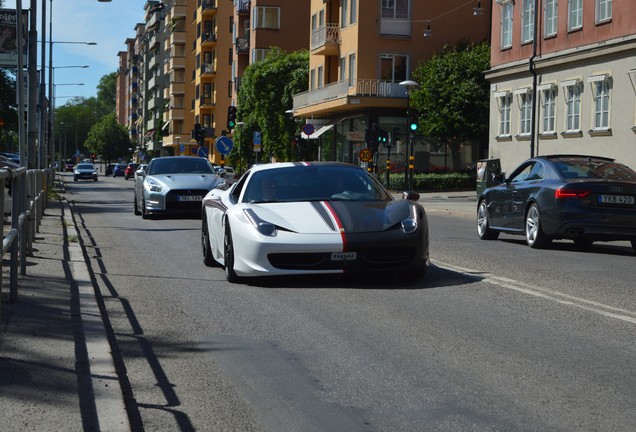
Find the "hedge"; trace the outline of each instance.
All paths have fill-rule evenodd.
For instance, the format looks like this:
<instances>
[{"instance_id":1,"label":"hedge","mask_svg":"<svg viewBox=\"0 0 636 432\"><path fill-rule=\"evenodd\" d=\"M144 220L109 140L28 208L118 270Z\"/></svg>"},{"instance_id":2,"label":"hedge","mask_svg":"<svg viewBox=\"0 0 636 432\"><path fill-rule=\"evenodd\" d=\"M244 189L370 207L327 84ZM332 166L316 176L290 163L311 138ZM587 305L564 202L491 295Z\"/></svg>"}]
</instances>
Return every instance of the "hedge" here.
<instances>
[{"instance_id":1,"label":"hedge","mask_svg":"<svg viewBox=\"0 0 636 432\"><path fill-rule=\"evenodd\" d=\"M476 178L475 173L437 173L413 174L411 191L422 192L448 191L471 190L476 190ZM390 174L388 189L392 191L402 191L406 190L404 173ZM386 187L386 175L382 174L377 177Z\"/></svg>"}]
</instances>

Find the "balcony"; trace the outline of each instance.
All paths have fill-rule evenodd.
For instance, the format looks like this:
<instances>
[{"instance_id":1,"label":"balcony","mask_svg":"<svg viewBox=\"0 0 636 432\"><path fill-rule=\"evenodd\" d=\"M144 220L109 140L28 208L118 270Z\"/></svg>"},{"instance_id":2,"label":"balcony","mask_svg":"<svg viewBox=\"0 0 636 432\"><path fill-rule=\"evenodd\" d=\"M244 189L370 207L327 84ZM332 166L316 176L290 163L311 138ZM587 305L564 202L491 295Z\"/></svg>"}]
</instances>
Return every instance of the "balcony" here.
<instances>
[{"instance_id":1,"label":"balcony","mask_svg":"<svg viewBox=\"0 0 636 432\"><path fill-rule=\"evenodd\" d=\"M184 31L175 31L170 34L170 44L173 45L184 45L186 42L186 32Z\"/></svg>"},{"instance_id":2,"label":"balcony","mask_svg":"<svg viewBox=\"0 0 636 432\"><path fill-rule=\"evenodd\" d=\"M398 16L391 16L387 17L383 16L381 20L381 24L380 29L382 35L391 36L411 36L411 19L409 15L400 15Z\"/></svg>"},{"instance_id":3,"label":"balcony","mask_svg":"<svg viewBox=\"0 0 636 432\"><path fill-rule=\"evenodd\" d=\"M363 80L357 80L353 86L349 85L348 81L343 81L327 85L322 88L293 95L293 109L299 113L316 112L331 112L352 110L354 106L363 107L392 107L401 108L405 107L406 91L398 82L367 79Z\"/></svg>"},{"instance_id":4,"label":"balcony","mask_svg":"<svg viewBox=\"0 0 636 432\"><path fill-rule=\"evenodd\" d=\"M206 64L208 63L201 65L200 71L201 75L201 77L209 77L215 75L216 71L214 65L215 64Z\"/></svg>"},{"instance_id":5,"label":"balcony","mask_svg":"<svg viewBox=\"0 0 636 432\"><path fill-rule=\"evenodd\" d=\"M200 40L201 46L205 48L212 47L216 45L217 39L216 34L214 33L209 32L205 32L201 35Z\"/></svg>"},{"instance_id":6,"label":"balcony","mask_svg":"<svg viewBox=\"0 0 636 432\"><path fill-rule=\"evenodd\" d=\"M174 56L170 58L169 63L169 68L170 70L179 69L185 69L186 65L186 61L185 57L175 56Z\"/></svg>"},{"instance_id":7,"label":"balcony","mask_svg":"<svg viewBox=\"0 0 636 432\"><path fill-rule=\"evenodd\" d=\"M172 83L169 88L170 95L181 95L185 94L185 83Z\"/></svg>"},{"instance_id":8,"label":"balcony","mask_svg":"<svg viewBox=\"0 0 636 432\"><path fill-rule=\"evenodd\" d=\"M153 97L148 100L147 107L147 109L150 110L159 109L163 104L163 99L158 97Z\"/></svg>"},{"instance_id":9,"label":"balcony","mask_svg":"<svg viewBox=\"0 0 636 432\"><path fill-rule=\"evenodd\" d=\"M245 38L236 38L235 45L236 45L235 49L237 54L242 54L249 53L249 39Z\"/></svg>"},{"instance_id":10,"label":"balcony","mask_svg":"<svg viewBox=\"0 0 636 432\"><path fill-rule=\"evenodd\" d=\"M311 55L337 56L339 54L340 36L340 30L338 24L328 24L318 28L313 31L311 37Z\"/></svg>"},{"instance_id":11,"label":"balcony","mask_svg":"<svg viewBox=\"0 0 636 432\"><path fill-rule=\"evenodd\" d=\"M210 17L216 14L217 8L217 0L203 0L201 6L201 13L202 17Z\"/></svg>"},{"instance_id":12,"label":"balcony","mask_svg":"<svg viewBox=\"0 0 636 432\"><path fill-rule=\"evenodd\" d=\"M172 108L164 112L163 120L165 121L184 120L185 116L185 112L184 108Z\"/></svg>"},{"instance_id":13,"label":"balcony","mask_svg":"<svg viewBox=\"0 0 636 432\"><path fill-rule=\"evenodd\" d=\"M236 0L235 3L238 14L249 14L250 10L250 1L248 0Z\"/></svg>"},{"instance_id":14,"label":"balcony","mask_svg":"<svg viewBox=\"0 0 636 432\"><path fill-rule=\"evenodd\" d=\"M185 0L180 1L184 4L177 4L173 5L171 12L172 19L183 19L186 17L186 13L187 7L185 4Z\"/></svg>"},{"instance_id":15,"label":"balcony","mask_svg":"<svg viewBox=\"0 0 636 432\"><path fill-rule=\"evenodd\" d=\"M214 105L214 101L211 95L204 95L199 98L199 104L200 108L212 108Z\"/></svg>"}]
</instances>

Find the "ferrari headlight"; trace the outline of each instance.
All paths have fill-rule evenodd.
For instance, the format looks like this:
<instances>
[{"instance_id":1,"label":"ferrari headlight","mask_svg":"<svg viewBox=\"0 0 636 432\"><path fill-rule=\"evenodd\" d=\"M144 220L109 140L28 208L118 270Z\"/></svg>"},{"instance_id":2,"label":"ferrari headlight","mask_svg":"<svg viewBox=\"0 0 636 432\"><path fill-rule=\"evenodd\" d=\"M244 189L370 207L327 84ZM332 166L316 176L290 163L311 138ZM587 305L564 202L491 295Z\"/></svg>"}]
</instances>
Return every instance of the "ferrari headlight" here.
<instances>
[{"instance_id":1,"label":"ferrari headlight","mask_svg":"<svg viewBox=\"0 0 636 432\"><path fill-rule=\"evenodd\" d=\"M250 222L259 233L263 235L272 237L276 236L277 232L276 226L273 224L263 220L251 209L244 209L244 213Z\"/></svg>"},{"instance_id":2,"label":"ferrari headlight","mask_svg":"<svg viewBox=\"0 0 636 432\"><path fill-rule=\"evenodd\" d=\"M154 192L161 192L162 190L162 185L154 180L149 180L147 183L149 191Z\"/></svg>"},{"instance_id":3,"label":"ferrari headlight","mask_svg":"<svg viewBox=\"0 0 636 432\"><path fill-rule=\"evenodd\" d=\"M411 210L409 216L401 221L401 227L403 232L407 234L411 233L416 231L418 227L418 223L416 210L416 206L411 206Z\"/></svg>"}]
</instances>

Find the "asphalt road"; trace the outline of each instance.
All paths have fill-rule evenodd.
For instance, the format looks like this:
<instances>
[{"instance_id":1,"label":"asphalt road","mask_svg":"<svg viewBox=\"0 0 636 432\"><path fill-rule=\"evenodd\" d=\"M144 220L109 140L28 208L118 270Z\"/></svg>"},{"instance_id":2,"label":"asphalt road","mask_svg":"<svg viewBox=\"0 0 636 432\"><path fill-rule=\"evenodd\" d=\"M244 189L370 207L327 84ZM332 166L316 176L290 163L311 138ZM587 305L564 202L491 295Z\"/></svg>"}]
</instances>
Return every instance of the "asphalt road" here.
<instances>
[{"instance_id":1,"label":"asphalt road","mask_svg":"<svg viewBox=\"0 0 636 432\"><path fill-rule=\"evenodd\" d=\"M78 231L89 258L89 269L107 314L106 321L123 384L132 425L135 430L346 431L613 431L636 430L636 311L634 253L627 243L595 246L588 251L577 251L571 242L556 242L551 250L532 250L520 238L505 236L488 243L477 238L474 219L430 211L432 267L423 280L406 282L397 277L373 278L297 277L259 280L246 284L227 284L222 269L203 266L200 249L200 219L144 219L133 215L132 181L101 177L99 182L73 182L69 176L67 198L75 214Z\"/></svg>"}]
</instances>

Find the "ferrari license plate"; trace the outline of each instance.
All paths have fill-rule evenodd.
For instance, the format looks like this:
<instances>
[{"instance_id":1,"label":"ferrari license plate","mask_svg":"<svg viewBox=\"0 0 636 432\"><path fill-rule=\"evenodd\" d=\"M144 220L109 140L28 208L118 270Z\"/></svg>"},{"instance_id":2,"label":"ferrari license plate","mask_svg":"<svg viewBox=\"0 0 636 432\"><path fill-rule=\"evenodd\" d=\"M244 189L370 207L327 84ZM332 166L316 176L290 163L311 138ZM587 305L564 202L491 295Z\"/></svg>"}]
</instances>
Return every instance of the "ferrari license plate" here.
<instances>
[{"instance_id":1,"label":"ferrari license plate","mask_svg":"<svg viewBox=\"0 0 636 432\"><path fill-rule=\"evenodd\" d=\"M617 204L634 205L635 201L634 196L624 195L599 195L599 202L605 204Z\"/></svg>"},{"instance_id":2,"label":"ferrari license plate","mask_svg":"<svg viewBox=\"0 0 636 432\"><path fill-rule=\"evenodd\" d=\"M352 261L357 259L357 253L355 252L333 252L331 255L331 260L334 261Z\"/></svg>"},{"instance_id":3,"label":"ferrari license plate","mask_svg":"<svg viewBox=\"0 0 636 432\"><path fill-rule=\"evenodd\" d=\"M183 202L188 201L200 201L202 200L202 196L186 195L188 196L177 196L177 201Z\"/></svg>"}]
</instances>

